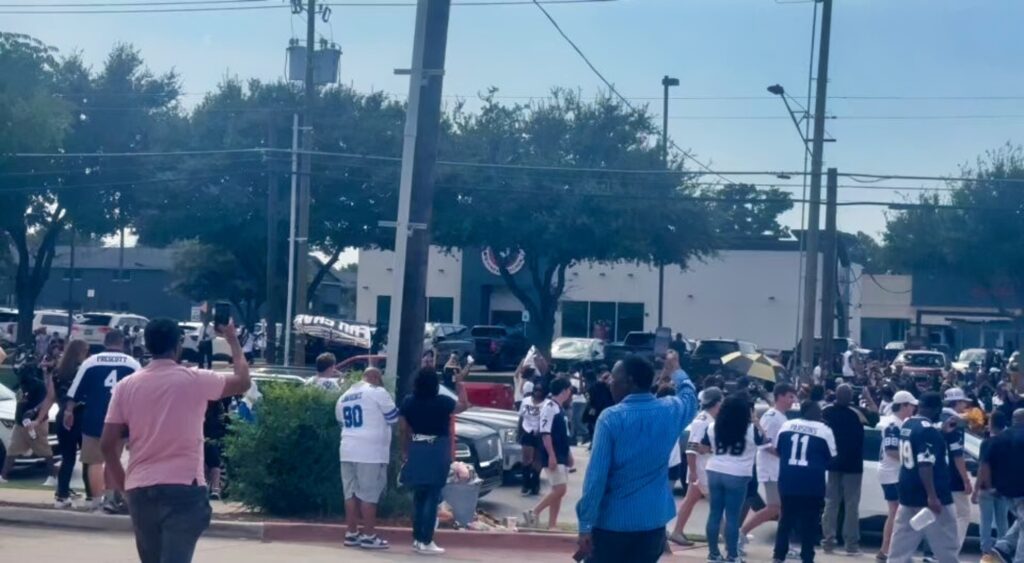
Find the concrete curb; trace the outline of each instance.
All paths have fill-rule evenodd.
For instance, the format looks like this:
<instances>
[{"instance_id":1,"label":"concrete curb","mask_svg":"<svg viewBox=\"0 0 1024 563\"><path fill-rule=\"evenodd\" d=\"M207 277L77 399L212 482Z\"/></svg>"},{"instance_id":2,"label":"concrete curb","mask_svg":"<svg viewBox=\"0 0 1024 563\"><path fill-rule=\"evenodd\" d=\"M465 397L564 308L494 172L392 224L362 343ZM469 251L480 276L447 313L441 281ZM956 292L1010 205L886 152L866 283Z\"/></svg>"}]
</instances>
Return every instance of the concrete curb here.
<instances>
[{"instance_id":1,"label":"concrete curb","mask_svg":"<svg viewBox=\"0 0 1024 563\"><path fill-rule=\"evenodd\" d=\"M210 537L293 543L343 544L345 525L301 522L236 522L214 519L205 535ZM438 543L447 547L477 549L530 551L572 553L576 545L576 535L561 533L493 532L440 529L435 533ZM87 530L100 530L125 533L132 532L131 522L128 516L99 514L22 506L0 505L0 524ZM396 546L412 542L411 528L379 527L379 534Z\"/></svg>"},{"instance_id":2,"label":"concrete curb","mask_svg":"<svg viewBox=\"0 0 1024 563\"><path fill-rule=\"evenodd\" d=\"M133 532L129 516L88 513L42 508L36 508L13 506L0 506L0 523L12 525L23 525L64 528L84 530L100 530L118 532ZM205 534L212 537L239 539L263 540L263 523L253 523L222 521L214 520Z\"/></svg>"}]
</instances>

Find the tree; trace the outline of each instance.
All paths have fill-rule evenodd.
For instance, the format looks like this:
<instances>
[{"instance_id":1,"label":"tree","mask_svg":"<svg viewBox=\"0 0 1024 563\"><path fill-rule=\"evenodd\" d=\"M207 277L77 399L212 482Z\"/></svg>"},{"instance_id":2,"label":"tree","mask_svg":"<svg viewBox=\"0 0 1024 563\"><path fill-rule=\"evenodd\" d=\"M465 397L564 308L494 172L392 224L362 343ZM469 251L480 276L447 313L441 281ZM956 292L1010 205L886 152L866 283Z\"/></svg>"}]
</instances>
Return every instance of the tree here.
<instances>
[{"instance_id":1,"label":"tree","mask_svg":"<svg viewBox=\"0 0 1024 563\"><path fill-rule=\"evenodd\" d=\"M490 247L502 255L523 256L523 270L515 275L504 260L497 261L501 279L531 315L537 330L534 340L542 348L548 348L553 337L555 312L566 287L566 270L580 261L612 262L621 261L686 265L690 258L712 253L715 236L703 207L693 200L694 188L680 181L680 176L659 172L665 168L656 141L658 132L646 108L632 109L605 95L590 103L571 91L555 90L551 101L505 107L486 95L480 114L471 115L456 107L444 137L442 158L497 166L444 166L440 169L432 230L437 243L446 247ZM605 172L601 169L660 170L649 174ZM523 168L519 167L562 167L594 171ZM671 163L672 170L682 170L679 162Z\"/></svg>"},{"instance_id":2,"label":"tree","mask_svg":"<svg viewBox=\"0 0 1024 563\"><path fill-rule=\"evenodd\" d=\"M249 327L258 320L257 301L254 296L259 290L259 284L249 277L237 275L244 268L233 255L218 247L190 241L180 244L174 255L171 289L195 301L214 300L228 301L242 314L244 323Z\"/></svg>"},{"instance_id":3,"label":"tree","mask_svg":"<svg viewBox=\"0 0 1024 563\"><path fill-rule=\"evenodd\" d=\"M896 271L888 262L886 250L874 237L861 231L854 233L837 232L838 237L847 250L851 261L862 266L864 274L884 274Z\"/></svg>"},{"instance_id":4,"label":"tree","mask_svg":"<svg viewBox=\"0 0 1024 563\"><path fill-rule=\"evenodd\" d=\"M962 180L952 182L947 194L931 193L921 195L915 204L906 206L889 219L884 237L886 258L895 266L915 271L949 271L965 277L987 293L994 307L1021 322L1024 305L1024 271L1019 267L1024 261L1024 247L1019 244L1024 238L1024 222L1020 219L1024 210L1024 150L1020 146L1006 145L979 158L974 168L962 167Z\"/></svg>"},{"instance_id":5,"label":"tree","mask_svg":"<svg viewBox=\"0 0 1024 563\"><path fill-rule=\"evenodd\" d=\"M782 238L789 236L789 229L779 223L778 219L780 215L792 209L793 205L789 193L774 187L759 191L755 185L740 183L702 189L701 195L706 198L721 200L707 202L715 230L723 240L750 238Z\"/></svg>"}]
</instances>

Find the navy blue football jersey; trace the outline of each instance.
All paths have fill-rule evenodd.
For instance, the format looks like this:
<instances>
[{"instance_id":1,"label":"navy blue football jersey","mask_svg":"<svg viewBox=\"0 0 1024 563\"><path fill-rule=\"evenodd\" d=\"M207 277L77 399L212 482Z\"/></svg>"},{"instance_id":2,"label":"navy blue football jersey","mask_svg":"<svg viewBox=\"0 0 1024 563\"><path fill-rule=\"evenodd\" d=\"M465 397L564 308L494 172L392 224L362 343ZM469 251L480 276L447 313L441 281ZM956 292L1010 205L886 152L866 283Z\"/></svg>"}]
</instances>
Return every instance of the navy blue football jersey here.
<instances>
[{"instance_id":1,"label":"navy blue football jersey","mask_svg":"<svg viewBox=\"0 0 1024 563\"><path fill-rule=\"evenodd\" d=\"M102 352L87 358L80 367L68 392L68 398L78 403L84 403L84 411L82 417L82 431L85 436L99 437L102 433L105 418L113 388L118 382L141 368L140 364L133 357L117 352Z\"/></svg>"},{"instance_id":2,"label":"navy blue football jersey","mask_svg":"<svg viewBox=\"0 0 1024 563\"><path fill-rule=\"evenodd\" d=\"M952 504L951 485L947 442L941 431L941 424L932 422L922 416L915 416L906 420L901 428L900 441L900 457L901 465L899 481L899 501L901 505L912 507L927 507L927 496L918 471L920 465L924 464L933 465L933 474L934 487L941 504L946 505Z\"/></svg>"},{"instance_id":3,"label":"navy blue football jersey","mask_svg":"<svg viewBox=\"0 0 1024 563\"><path fill-rule=\"evenodd\" d=\"M779 494L785 496L809 496L824 497L826 492L826 474L831 460L837 453L833 431L822 422L796 419L785 422L779 431L775 446L779 455Z\"/></svg>"}]
</instances>

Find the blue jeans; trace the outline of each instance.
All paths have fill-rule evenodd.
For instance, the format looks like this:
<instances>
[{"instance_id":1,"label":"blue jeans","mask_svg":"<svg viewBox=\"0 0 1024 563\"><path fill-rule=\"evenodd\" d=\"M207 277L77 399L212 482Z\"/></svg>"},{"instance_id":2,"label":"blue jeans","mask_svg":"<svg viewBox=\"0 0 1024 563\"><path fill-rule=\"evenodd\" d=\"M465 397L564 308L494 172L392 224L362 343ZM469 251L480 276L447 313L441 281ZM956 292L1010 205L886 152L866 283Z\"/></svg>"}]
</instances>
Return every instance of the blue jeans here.
<instances>
[{"instance_id":1,"label":"blue jeans","mask_svg":"<svg viewBox=\"0 0 1024 563\"><path fill-rule=\"evenodd\" d=\"M727 554L727 558L737 558L740 523L740 516L751 476L736 476L709 470L707 474L710 499L710 506L706 528L709 557L721 557L718 541L721 520L724 512L726 524L725 537Z\"/></svg>"},{"instance_id":2,"label":"blue jeans","mask_svg":"<svg viewBox=\"0 0 1024 563\"><path fill-rule=\"evenodd\" d=\"M981 548L983 553L988 552L995 544L995 540L1006 535L1008 528L1008 513L1011 508L1010 499L987 490L979 493L980 524ZM997 531L996 535L993 539L992 532L993 524Z\"/></svg>"},{"instance_id":3,"label":"blue jeans","mask_svg":"<svg viewBox=\"0 0 1024 563\"><path fill-rule=\"evenodd\" d=\"M413 537L414 541L428 544L432 542L436 525L438 506L441 500L442 486L421 485L415 487L413 491Z\"/></svg>"}]
</instances>

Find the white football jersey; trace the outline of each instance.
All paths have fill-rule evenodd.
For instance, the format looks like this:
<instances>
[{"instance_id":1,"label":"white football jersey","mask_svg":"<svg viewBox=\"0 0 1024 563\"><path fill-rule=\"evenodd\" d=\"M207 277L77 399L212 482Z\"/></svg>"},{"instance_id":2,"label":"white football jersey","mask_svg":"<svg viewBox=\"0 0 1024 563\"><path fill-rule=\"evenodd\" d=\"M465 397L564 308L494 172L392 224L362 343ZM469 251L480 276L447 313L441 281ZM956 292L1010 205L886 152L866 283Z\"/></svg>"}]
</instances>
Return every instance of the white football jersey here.
<instances>
[{"instance_id":1,"label":"white football jersey","mask_svg":"<svg viewBox=\"0 0 1024 563\"><path fill-rule=\"evenodd\" d=\"M399 420L399 412L390 394L382 387L361 382L354 385L340 397L336 405L336 417L341 426L340 461L364 463L389 463L392 426Z\"/></svg>"}]
</instances>

